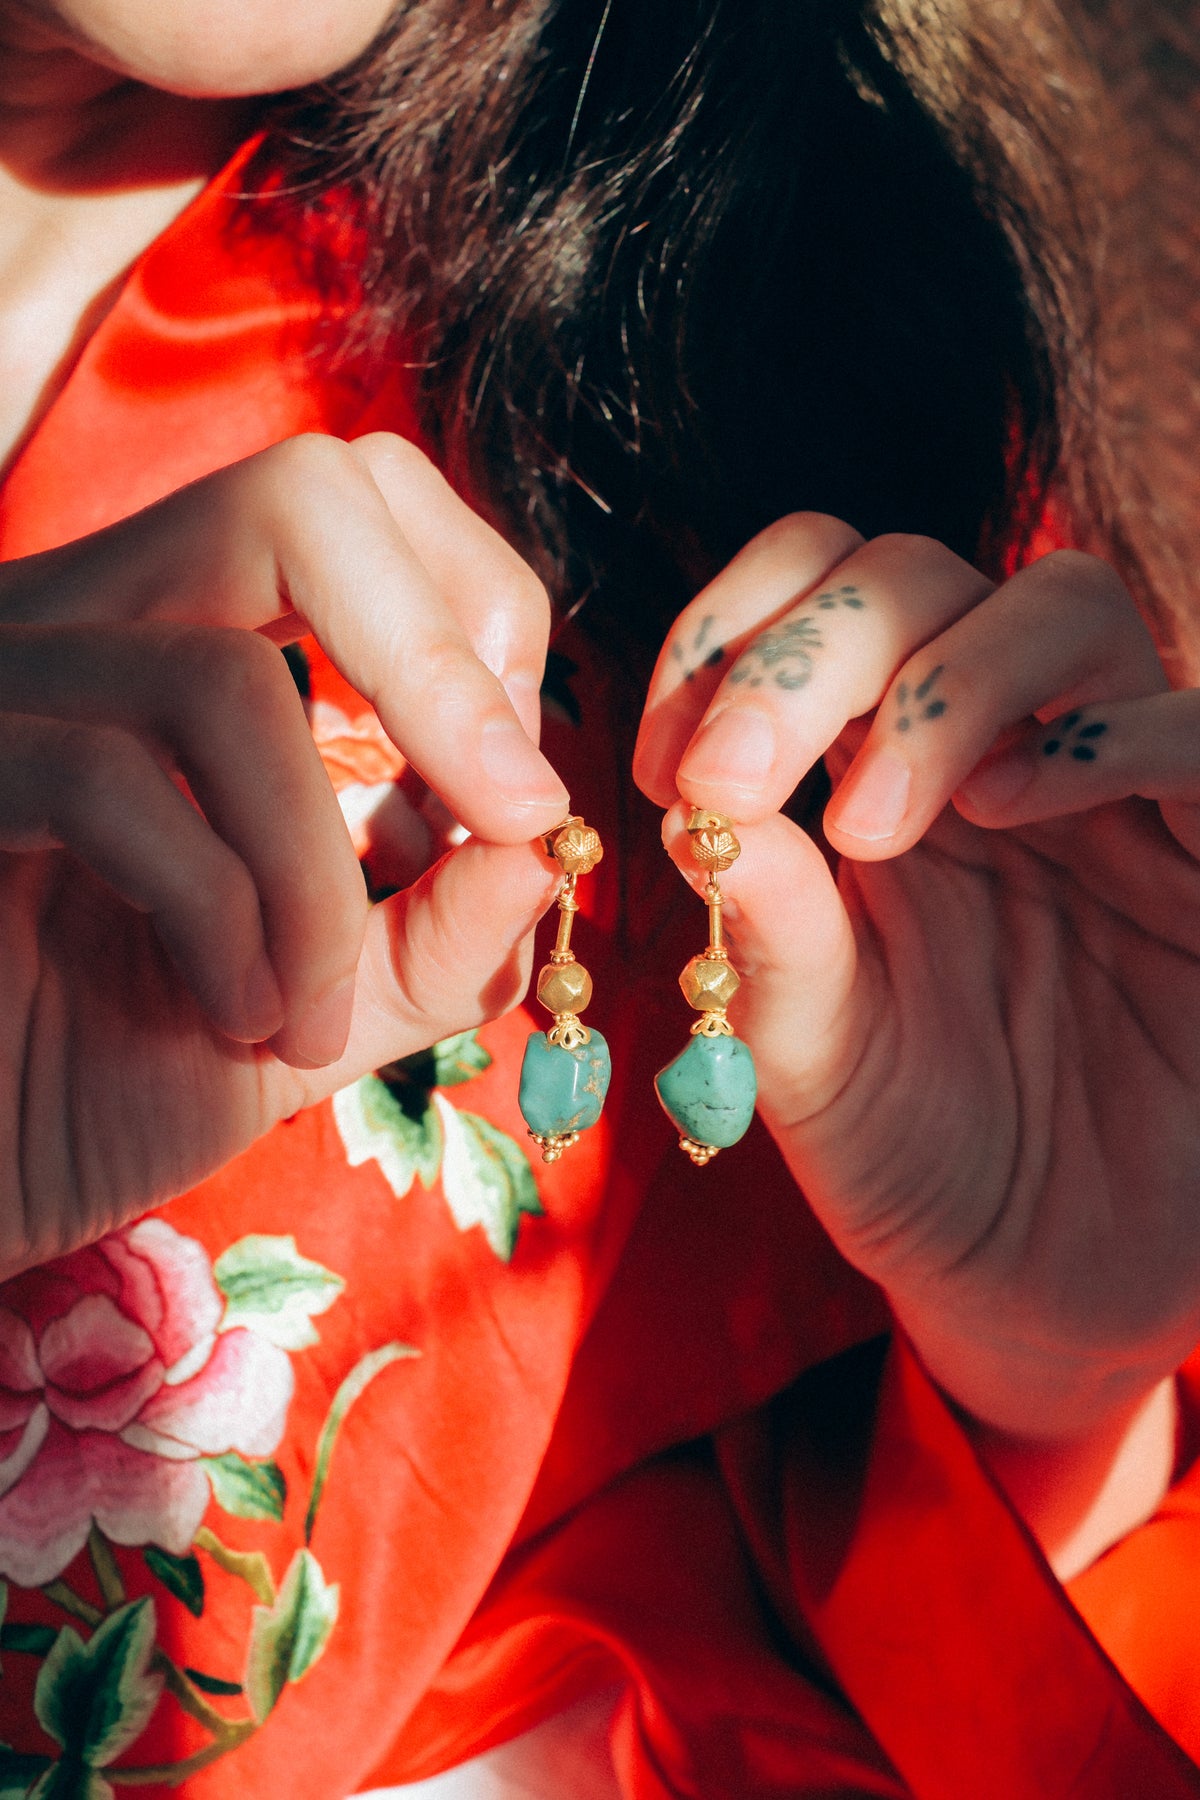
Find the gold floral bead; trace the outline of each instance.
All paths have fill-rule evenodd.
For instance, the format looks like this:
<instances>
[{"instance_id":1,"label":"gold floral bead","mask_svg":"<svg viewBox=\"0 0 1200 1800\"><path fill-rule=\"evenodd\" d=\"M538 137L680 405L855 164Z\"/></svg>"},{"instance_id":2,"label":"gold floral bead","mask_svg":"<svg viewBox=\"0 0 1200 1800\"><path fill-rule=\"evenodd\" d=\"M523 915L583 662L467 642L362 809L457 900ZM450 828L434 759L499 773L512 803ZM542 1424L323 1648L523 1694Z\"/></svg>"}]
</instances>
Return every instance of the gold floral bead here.
<instances>
[{"instance_id":1,"label":"gold floral bead","mask_svg":"<svg viewBox=\"0 0 1200 1800\"><path fill-rule=\"evenodd\" d=\"M741 847L725 816L697 809L689 817L687 829L691 842L691 852L695 861L715 874L725 871L736 861L740 854Z\"/></svg>"},{"instance_id":2,"label":"gold floral bead","mask_svg":"<svg viewBox=\"0 0 1200 1800\"><path fill-rule=\"evenodd\" d=\"M567 875L586 875L603 859L603 848L598 832L580 820L575 820L557 833L553 841L553 854Z\"/></svg>"}]
</instances>

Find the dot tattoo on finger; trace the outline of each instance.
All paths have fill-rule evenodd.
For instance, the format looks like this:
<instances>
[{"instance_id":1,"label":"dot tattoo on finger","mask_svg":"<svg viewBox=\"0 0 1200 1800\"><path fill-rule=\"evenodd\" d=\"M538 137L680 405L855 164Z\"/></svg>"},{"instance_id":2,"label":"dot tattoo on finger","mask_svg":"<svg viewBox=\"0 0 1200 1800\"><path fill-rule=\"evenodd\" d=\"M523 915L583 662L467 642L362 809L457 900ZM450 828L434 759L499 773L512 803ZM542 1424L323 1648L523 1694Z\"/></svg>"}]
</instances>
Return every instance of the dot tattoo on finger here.
<instances>
[{"instance_id":1,"label":"dot tattoo on finger","mask_svg":"<svg viewBox=\"0 0 1200 1800\"><path fill-rule=\"evenodd\" d=\"M677 640L672 646L672 658L683 667L684 680L690 683L701 668L719 666L726 656L723 643L708 647L708 639L716 621L715 615L707 615L701 623L687 651Z\"/></svg>"},{"instance_id":2,"label":"dot tattoo on finger","mask_svg":"<svg viewBox=\"0 0 1200 1800\"><path fill-rule=\"evenodd\" d=\"M1083 711L1072 711L1053 723L1042 745L1042 755L1049 757L1063 753L1080 762L1090 762L1096 760L1101 740L1109 730L1107 722L1100 720L1086 720Z\"/></svg>"},{"instance_id":3,"label":"dot tattoo on finger","mask_svg":"<svg viewBox=\"0 0 1200 1800\"><path fill-rule=\"evenodd\" d=\"M896 729L901 732L908 732L916 722L935 720L947 712L948 702L934 691L945 669L945 665L937 665L919 684L910 690L908 683L902 682L897 686L896 697L899 713L896 722Z\"/></svg>"}]
</instances>

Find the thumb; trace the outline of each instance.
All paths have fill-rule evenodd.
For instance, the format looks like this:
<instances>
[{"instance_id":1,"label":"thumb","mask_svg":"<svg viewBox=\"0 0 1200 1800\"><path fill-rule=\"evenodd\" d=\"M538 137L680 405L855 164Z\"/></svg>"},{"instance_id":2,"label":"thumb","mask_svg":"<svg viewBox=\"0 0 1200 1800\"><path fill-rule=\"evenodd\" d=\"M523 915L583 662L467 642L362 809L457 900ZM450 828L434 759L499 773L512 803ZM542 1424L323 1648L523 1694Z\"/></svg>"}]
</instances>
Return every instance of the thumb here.
<instances>
[{"instance_id":1,"label":"thumb","mask_svg":"<svg viewBox=\"0 0 1200 1800\"><path fill-rule=\"evenodd\" d=\"M357 977L352 1023L345 1053L335 1064L305 1073L306 1103L321 1099L379 1067L505 1012L522 997L530 975L533 928L552 900L562 874L536 844L500 846L473 839L443 858L410 888L374 908L369 920Z\"/></svg>"},{"instance_id":2,"label":"thumb","mask_svg":"<svg viewBox=\"0 0 1200 1800\"><path fill-rule=\"evenodd\" d=\"M738 861L719 877L729 955L742 983L730 1010L730 1021L754 1053L759 1089L759 1110L778 1139L802 1125L829 1104L844 1087L861 1053L857 1003L859 956L851 921L821 850L798 826L779 814L752 826L733 825L742 849ZM700 896L708 873L692 859L685 824L690 808L677 804L665 816L662 833L666 850ZM701 948L704 923L698 915L696 950Z\"/></svg>"}]
</instances>

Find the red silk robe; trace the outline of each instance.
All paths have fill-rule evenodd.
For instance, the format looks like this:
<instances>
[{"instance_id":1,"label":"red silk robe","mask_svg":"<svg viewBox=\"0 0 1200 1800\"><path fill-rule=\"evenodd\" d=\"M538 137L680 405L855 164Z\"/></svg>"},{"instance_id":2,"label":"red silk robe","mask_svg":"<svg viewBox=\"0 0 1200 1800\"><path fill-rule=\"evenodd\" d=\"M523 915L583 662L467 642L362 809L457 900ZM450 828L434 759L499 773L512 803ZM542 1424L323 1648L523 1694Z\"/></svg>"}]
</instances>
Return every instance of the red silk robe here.
<instances>
[{"instance_id":1,"label":"red silk robe","mask_svg":"<svg viewBox=\"0 0 1200 1800\"><path fill-rule=\"evenodd\" d=\"M526 1010L283 1124L199 1189L93 1248L0 1286L0 1793L108 1794L131 1784L155 1798L337 1800L361 1787L424 1777L508 1737L593 1687L624 1684L613 1749L628 1800L817 1800L818 1795L930 1800L1176 1800L1199 1795L1200 1477L1189 1463L1159 1513L1064 1591L981 1467L950 1411L889 1323L882 1299L832 1249L760 1129L705 1171L681 1158L650 1084L687 1029L674 978L703 924L628 782L618 721L637 709L594 646L560 641L546 749L613 851L590 880L577 942L596 979L592 1018L611 1043L615 1076L603 1122L553 1168L530 1168L514 1095ZM288 243L235 205L236 162L141 259L0 491L0 557L20 556L100 527L192 479L299 431L415 430L402 376L368 394L350 367L331 376L311 352L327 320ZM401 772L366 708L315 654L312 717L334 781L353 805ZM1185 1411L1196 1420L1200 1374L1183 1371Z\"/></svg>"}]
</instances>

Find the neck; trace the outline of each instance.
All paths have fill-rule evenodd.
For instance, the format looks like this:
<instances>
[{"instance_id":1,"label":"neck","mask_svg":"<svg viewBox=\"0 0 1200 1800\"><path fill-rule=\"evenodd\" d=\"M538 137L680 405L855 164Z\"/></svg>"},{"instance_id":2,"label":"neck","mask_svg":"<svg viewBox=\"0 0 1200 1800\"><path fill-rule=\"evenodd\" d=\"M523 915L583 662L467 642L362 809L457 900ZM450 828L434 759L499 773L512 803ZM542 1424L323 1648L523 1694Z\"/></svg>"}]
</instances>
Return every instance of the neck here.
<instances>
[{"instance_id":1,"label":"neck","mask_svg":"<svg viewBox=\"0 0 1200 1800\"><path fill-rule=\"evenodd\" d=\"M0 469L53 398L82 344L104 315L126 270L167 226L254 125L256 104L242 100L204 100L157 90L131 79L35 24L24 26L19 9L0 0Z\"/></svg>"},{"instance_id":2,"label":"neck","mask_svg":"<svg viewBox=\"0 0 1200 1800\"><path fill-rule=\"evenodd\" d=\"M70 51L14 54L0 41L0 183L32 194L71 195L166 187L203 179L222 163L253 122L254 106L242 100L201 100L158 91L103 68Z\"/></svg>"}]
</instances>

